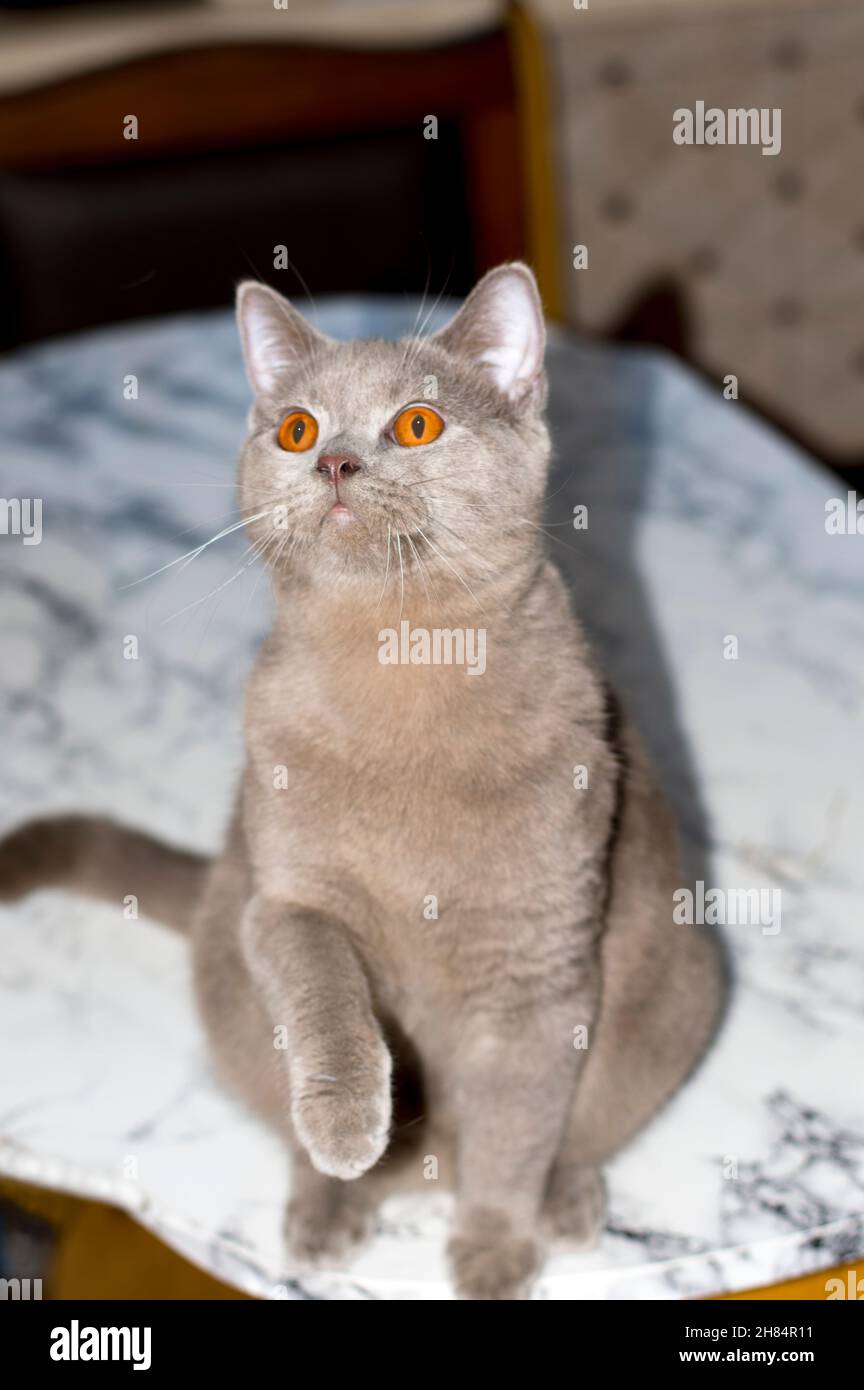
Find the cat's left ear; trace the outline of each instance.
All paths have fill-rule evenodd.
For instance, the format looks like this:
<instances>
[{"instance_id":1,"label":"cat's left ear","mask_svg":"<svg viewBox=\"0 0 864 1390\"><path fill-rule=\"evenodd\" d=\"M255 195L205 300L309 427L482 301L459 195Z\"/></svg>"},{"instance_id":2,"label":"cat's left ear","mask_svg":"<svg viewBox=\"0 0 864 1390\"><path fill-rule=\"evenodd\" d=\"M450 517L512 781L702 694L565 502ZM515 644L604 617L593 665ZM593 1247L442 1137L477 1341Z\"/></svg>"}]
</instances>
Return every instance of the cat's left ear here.
<instances>
[{"instance_id":1,"label":"cat's left ear","mask_svg":"<svg viewBox=\"0 0 864 1390\"><path fill-rule=\"evenodd\" d=\"M515 403L529 403L540 408L545 398L544 354L546 334L541 302L534 275L527 265L517 262L500 266L486 274L477 284L453 319L430 339L456 354L468 359L484 370L501 392Z\"/></svg>"},{"instance_id":2,"label":"cat's left ear","mask_svg":"<svg viewBox=\"0 0 864 1390\"><path fill-rule=\"evenodd\" d=\"M273 392L280 377L297 366L319 347L332 341L318 331L279 293L263 283L250 280L239 284L236 297L237 317L249 381L255 395L268 395Z\"/></svg>"}]
</instances>

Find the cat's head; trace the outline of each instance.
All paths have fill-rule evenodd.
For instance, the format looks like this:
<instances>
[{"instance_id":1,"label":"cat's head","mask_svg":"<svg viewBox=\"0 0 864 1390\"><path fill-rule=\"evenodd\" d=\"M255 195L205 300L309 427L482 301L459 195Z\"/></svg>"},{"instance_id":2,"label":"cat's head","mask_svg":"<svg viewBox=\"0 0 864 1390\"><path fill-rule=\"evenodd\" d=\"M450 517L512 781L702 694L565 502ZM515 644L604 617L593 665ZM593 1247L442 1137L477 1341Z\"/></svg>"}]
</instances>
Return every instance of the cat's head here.
<instances>
[{"instance_id":1,"label":"cat's head","mask_svg":"<svg viewBox=\"0 0 864 1390\"><path fill-rule=\"evenodd\" d=\"M549 448L545 425L544 322L534 276L524 264L498 267L481 280L452 320L439 333L396 341L337 341L320 333L282 296L262 284L246 281L238 290L238 320L254 400L241 465L241 502L263 559L280 575L295 573L325 584L341 581L401 594L478 592L537 554L536 521L545 485Z\"/></svg>"}]
</instances>

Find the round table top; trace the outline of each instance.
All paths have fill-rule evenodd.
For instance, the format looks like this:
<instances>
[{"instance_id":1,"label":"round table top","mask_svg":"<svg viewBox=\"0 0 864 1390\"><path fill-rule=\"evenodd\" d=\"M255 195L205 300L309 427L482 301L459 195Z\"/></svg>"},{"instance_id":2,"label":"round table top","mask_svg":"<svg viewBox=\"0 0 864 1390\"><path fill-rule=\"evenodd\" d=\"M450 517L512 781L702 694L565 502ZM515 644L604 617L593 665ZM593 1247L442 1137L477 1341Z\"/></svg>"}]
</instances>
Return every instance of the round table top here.
<instances>
[{"instance_id":1,"label":"round table top","mask_svg":"<svg viewBox=\"0 0 864 1390\"><path fill-rule=\"evenodd\" d=\"M749 413L660 352L601 346L553 333L549 354L555 462L550 488L549 555L560 564L608 671L648 742L681 818L697 888L780 890L774 927L724 926L736 976L729 1016L707 1061L654 1124L610 1166L608 1226L594 1252L554 1255L537 1285L536 1298L673 1297L760 1285L831 1265L864 1249L864 949L861 878L864 535L829 533L825 510L847 490ZM0 366L0 429L6 497L42 500L42 543L4 534L0 548L0 825L59 809L106 813L196 848L218 848L242 754L238 713L246 671L269 618L268 586L254 572L226 586L246 543L239 531L203 552L192 566L125 588L225 526L248 400L233 320L227 311L121 327L20 352ZM0 913L0 1174L116 1202L194 1262L242 1289L276 1297L449 1298L443 1252L449 1197L433 1190L387 1202L375 1240L353 1268L298 1279L278 1241L288 1175L282 1148L215 1086L192 1003L185 943L150 923L122 921L120 911L45 892ZM392 336L411 327L416 305L346 299L321 306L320 326L340 336ZM137 634L141 660L122 660L123 637ZM590 509L587 531L566 525L578 504ZM137 400L123 397L127 376L138 377Z\"/></svg>"}]
</instances>

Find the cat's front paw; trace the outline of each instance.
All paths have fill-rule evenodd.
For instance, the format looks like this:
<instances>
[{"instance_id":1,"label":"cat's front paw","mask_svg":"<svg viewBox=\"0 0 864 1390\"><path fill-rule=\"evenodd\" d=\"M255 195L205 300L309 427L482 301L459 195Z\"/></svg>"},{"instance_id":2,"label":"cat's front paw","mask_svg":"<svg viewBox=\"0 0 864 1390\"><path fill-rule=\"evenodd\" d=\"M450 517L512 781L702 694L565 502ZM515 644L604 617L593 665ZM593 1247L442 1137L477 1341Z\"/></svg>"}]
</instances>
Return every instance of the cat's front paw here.
<instances>
[{"instance_id":1,"label":"cat's front paw","mask_svg":"<svg viewBox=\"0 0 864 1390\"><path fill-rule=\"evenodd\" d=\"M391 1116L391 1096L390 1091L391 1057L382 1043L375 1056L363 1067L352 1065L339 1070L307 1074L293 1080L291 1117L295 1132L316 1169L327 1176L347 1180L357 1179L378 1161L388 1145Z\"/></svg>"},{"instance_id":2,"label":"cat's front paw","mask_svg":"<svg viewBox=\"0 0 864 1390\"><path fill-rule=\"evenodd\" d=\"M455 1288L459 1298L471 1300L522 1300L528 1297L532 1280L541 1262L542 1252L538 1243L531 1235L514 1231L509 1217L504 1212L477 1208L462 1219L447 1246Z\"/></svg>"}]
</instances>

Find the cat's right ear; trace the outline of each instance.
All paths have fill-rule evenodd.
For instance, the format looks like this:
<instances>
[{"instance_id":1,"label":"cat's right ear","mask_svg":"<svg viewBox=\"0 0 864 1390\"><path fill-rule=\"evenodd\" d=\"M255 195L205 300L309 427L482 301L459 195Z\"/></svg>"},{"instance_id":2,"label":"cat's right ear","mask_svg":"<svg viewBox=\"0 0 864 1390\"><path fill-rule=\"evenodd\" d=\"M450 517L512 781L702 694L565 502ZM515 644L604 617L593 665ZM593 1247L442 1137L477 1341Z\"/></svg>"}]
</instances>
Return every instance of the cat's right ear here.
<instances>
[{"instance_id":1,"label":"cat's right ear","mask_svg":"<svg viewBox=\"0 0 864 1390\"><path fill-rule=\"evenodd\" d=\"M281 294L260 282L249 280L238 285L236 300L238 326L250 385L256 396L272 394L280 377L306 359L314 350L330 341L313 327Z\"/></svg>"}]
</instances>

